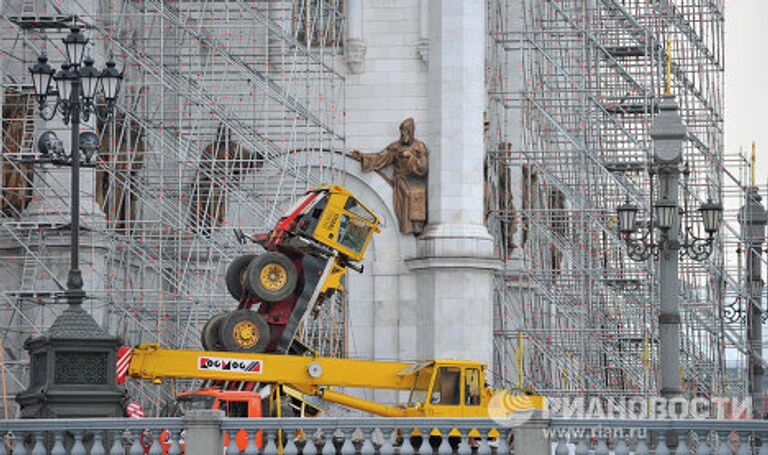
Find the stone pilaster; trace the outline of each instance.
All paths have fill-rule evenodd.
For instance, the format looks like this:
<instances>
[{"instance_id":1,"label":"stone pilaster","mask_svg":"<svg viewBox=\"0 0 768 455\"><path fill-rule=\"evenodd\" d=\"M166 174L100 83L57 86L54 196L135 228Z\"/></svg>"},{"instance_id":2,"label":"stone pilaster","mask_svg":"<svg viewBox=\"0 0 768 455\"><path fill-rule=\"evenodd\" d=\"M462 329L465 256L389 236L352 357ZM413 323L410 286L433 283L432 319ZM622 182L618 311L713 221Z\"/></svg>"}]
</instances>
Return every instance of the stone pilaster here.
<instances>
[{"instance_id":1,"label":"stone pilaster","mask_svg":"<svg viewBox=\"0 0 768 455\"><path fill-rule=\"evenodd\" d=\"M436 357L478 359L490 365L492 358L492 273L500 265L493 255L493 242L484 224L483 187L483 163L484 159L483 116L485 105L484 67L485 43L485 3L481 0L445 0L429 3L429 93L431 126L428 198L428 225L419 239L416 257L407 261L409 266L417 275L419 341L419 356L426 358Z\"/></svg>"}]
</instances>

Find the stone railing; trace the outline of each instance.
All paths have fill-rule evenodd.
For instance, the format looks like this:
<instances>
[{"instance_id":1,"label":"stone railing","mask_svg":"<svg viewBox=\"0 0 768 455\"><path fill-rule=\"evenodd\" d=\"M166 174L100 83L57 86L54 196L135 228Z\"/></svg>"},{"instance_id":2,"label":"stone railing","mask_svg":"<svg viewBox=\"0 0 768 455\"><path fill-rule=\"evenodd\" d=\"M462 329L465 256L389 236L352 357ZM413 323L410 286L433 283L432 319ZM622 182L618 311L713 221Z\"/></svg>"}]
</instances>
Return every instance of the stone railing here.
<instances>
[{"instance_id":1,"label":"stone railing","mask_svg":"<svg viewBox=\"0 0 768 455\"><path fill-rule=\"evenodd\" d=\"M491 419L318 418L314 419L282 418L246 419L224 418L221 411L191 411L181 419L114 419L0 420L0 433L5 435L5 444L0 444L0 454L27 455L180 455L297 454L394 454L470 453L491 454L545 454L551 451L549 442L542 438L547 426L547 420L533 420L517 428L503 428Z\"/></svg>"},{"instance_id":2,"label":"stone railing","mask_svg":"<svg viewBox=\"0 0 768 455\"><path fill-rule=\"evenodd\" d=\"M265 454L278 453L280 448L287 454L301 453L306 454L375 454L433 454L469 453L491 454L527 454L546 453L548 446L541 437L546 428L546 421L528 421L526 425L511 429L502 427L491 419L439 419L351 418L338 419L323 418L319 419L266 419L261 421L250 419L224 419L221 425L222 432L228 435L227 455L236 455L241 448L232 442L238 432L247 432L249 445L253 442L255 435L260 434ZM257 453L254 446L244 453Z\"/></svg>"},{"instance_id":3,"label":"stone railing","mask_svg":"<svg viewBox=\"0 0 768 455\"><path fill-rule=\"evenodd\" d=\"M555 455L649 455L694 455L768 455L768 420L709 420L699 419L675 420L593 419L572 419L556 418L550 420L547 434L555 448ZM761 440L767 442L761 445Z\"/></svg>"},{"instance_id":4,"label":"stone railing","mask_svg":"<svg viewBox=\"0 0 768 455\"><path fill-rule=\"evenodd\" d=\"M324 418L308 419L286 418L242 419L224 418L220 411L191 411L182 418L156 419L106 419L0 420L0 434L5 435L4 443L0 443L0 455L151 455L328 454L422 454L573 455L709 455L768 455L768 421L744 420L630 420L608 419L533 419L511 429L489 419L448 419Z\"/></svg>"},{"instance_id":5,"label":"stone railing","mask_svg":"<svg viewBox=\"0 0 768 455\"><path fill-rule=\"evenodd\" d=\"M142 455L146 453L156 455L167 454L181 454L180 444L183 427L181 418L141 419L128 419L122 418L100 419L50 419L28 420L0 420L0 434L5 437L0 445L0 454L27 455Z\"/></svg>"}]
</instances>

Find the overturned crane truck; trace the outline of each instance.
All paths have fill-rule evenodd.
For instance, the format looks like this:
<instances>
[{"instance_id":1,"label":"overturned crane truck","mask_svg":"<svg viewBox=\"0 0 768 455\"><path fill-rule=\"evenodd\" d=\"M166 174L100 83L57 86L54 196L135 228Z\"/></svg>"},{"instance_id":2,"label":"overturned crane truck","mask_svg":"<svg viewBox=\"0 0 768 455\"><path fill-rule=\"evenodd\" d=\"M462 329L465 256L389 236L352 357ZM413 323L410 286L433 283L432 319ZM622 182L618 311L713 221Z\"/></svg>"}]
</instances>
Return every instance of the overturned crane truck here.
<instances>
[{"instance_id":1,"label":"overturned crane truck","mask_svg":"<svg viewBox=\"0 0 768 455\"><path fill-rule=\"evenodd\" d=\"M204 349L216 351L288 353L292 347L299 325L311 311L319 311L319 307L337 291L343 291L342 278L349 268L362 273L361 261L374 233L380 232L378 216L347 190L337 184L312 188L290 208L271 232L243 238L264 246L265 252L258 255L243 255L234 260L227 269L225 280L228 291L238 302L237 310L216 315L206 323L202 330L201 339ZM294 354L306 351L293 346Z\"/></svg>"}]
</instances>

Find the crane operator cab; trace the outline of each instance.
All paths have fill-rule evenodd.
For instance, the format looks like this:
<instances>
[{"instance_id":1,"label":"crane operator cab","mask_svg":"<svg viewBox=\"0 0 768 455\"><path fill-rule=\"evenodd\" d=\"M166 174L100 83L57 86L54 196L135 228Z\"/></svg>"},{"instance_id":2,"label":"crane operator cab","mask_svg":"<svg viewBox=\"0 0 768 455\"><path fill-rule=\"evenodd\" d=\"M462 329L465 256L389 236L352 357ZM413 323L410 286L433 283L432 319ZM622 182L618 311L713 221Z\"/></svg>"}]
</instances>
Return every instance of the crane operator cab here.
<instances>
[{"instance_id":1,"label":"crane operator cab","mask_svg":"<svg viewBox=\"0 0 768 455\"><path fill-rule=\"evenodd\" d=\"M425 416L448 417L487 417L487 405L492 395L485 385L483 368L480 364L473 362L449 361L433 361L414 365L411 370L403 374L415 374L413 386L410 392L408 407L417 409L421 408Z\"/></svg>"},{"instance_id":2,"label":"crane operator cab","mask_svg":"<svg viewBox=\"0 0 768 455\"><path fill-rule=\"evenodd\" d=\"M494 391L489 388L485 380L485 366L479 363L470 361L439 360L419 363L400 374L407 375L415 375L407 406L405 408L407 414L440 417L473 417L484 418L489 417L489 406L494 395ZM544 405L543 397L537 396L527 396L525 401L530 406L530 410L543 409Z\"/></svg>"}]
</instances>

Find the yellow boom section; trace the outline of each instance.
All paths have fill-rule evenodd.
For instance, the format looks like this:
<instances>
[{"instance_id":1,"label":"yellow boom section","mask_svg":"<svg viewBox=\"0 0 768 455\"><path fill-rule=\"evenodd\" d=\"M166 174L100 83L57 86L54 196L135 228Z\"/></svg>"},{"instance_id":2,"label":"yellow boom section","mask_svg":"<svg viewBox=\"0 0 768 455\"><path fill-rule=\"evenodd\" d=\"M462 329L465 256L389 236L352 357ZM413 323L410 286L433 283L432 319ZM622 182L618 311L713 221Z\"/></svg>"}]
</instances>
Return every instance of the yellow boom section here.
<instances>
[{"instance_id":1,"label":"yellow boom section","mask_svg":"<svg viewBox=\"0 0 768 455\"><path fill-rule=\"evenodd\" d=\"M414 363L370 361L319 357L284 355L161 349L157 343L145 343L134 349L128 372L130 377L157 382L167 378L187 378L268 383L290 384L319 387L324 386L357 387L402 390L410 390L414 381L414 375L404 373Z\"/></svg>"}]
</instances>

